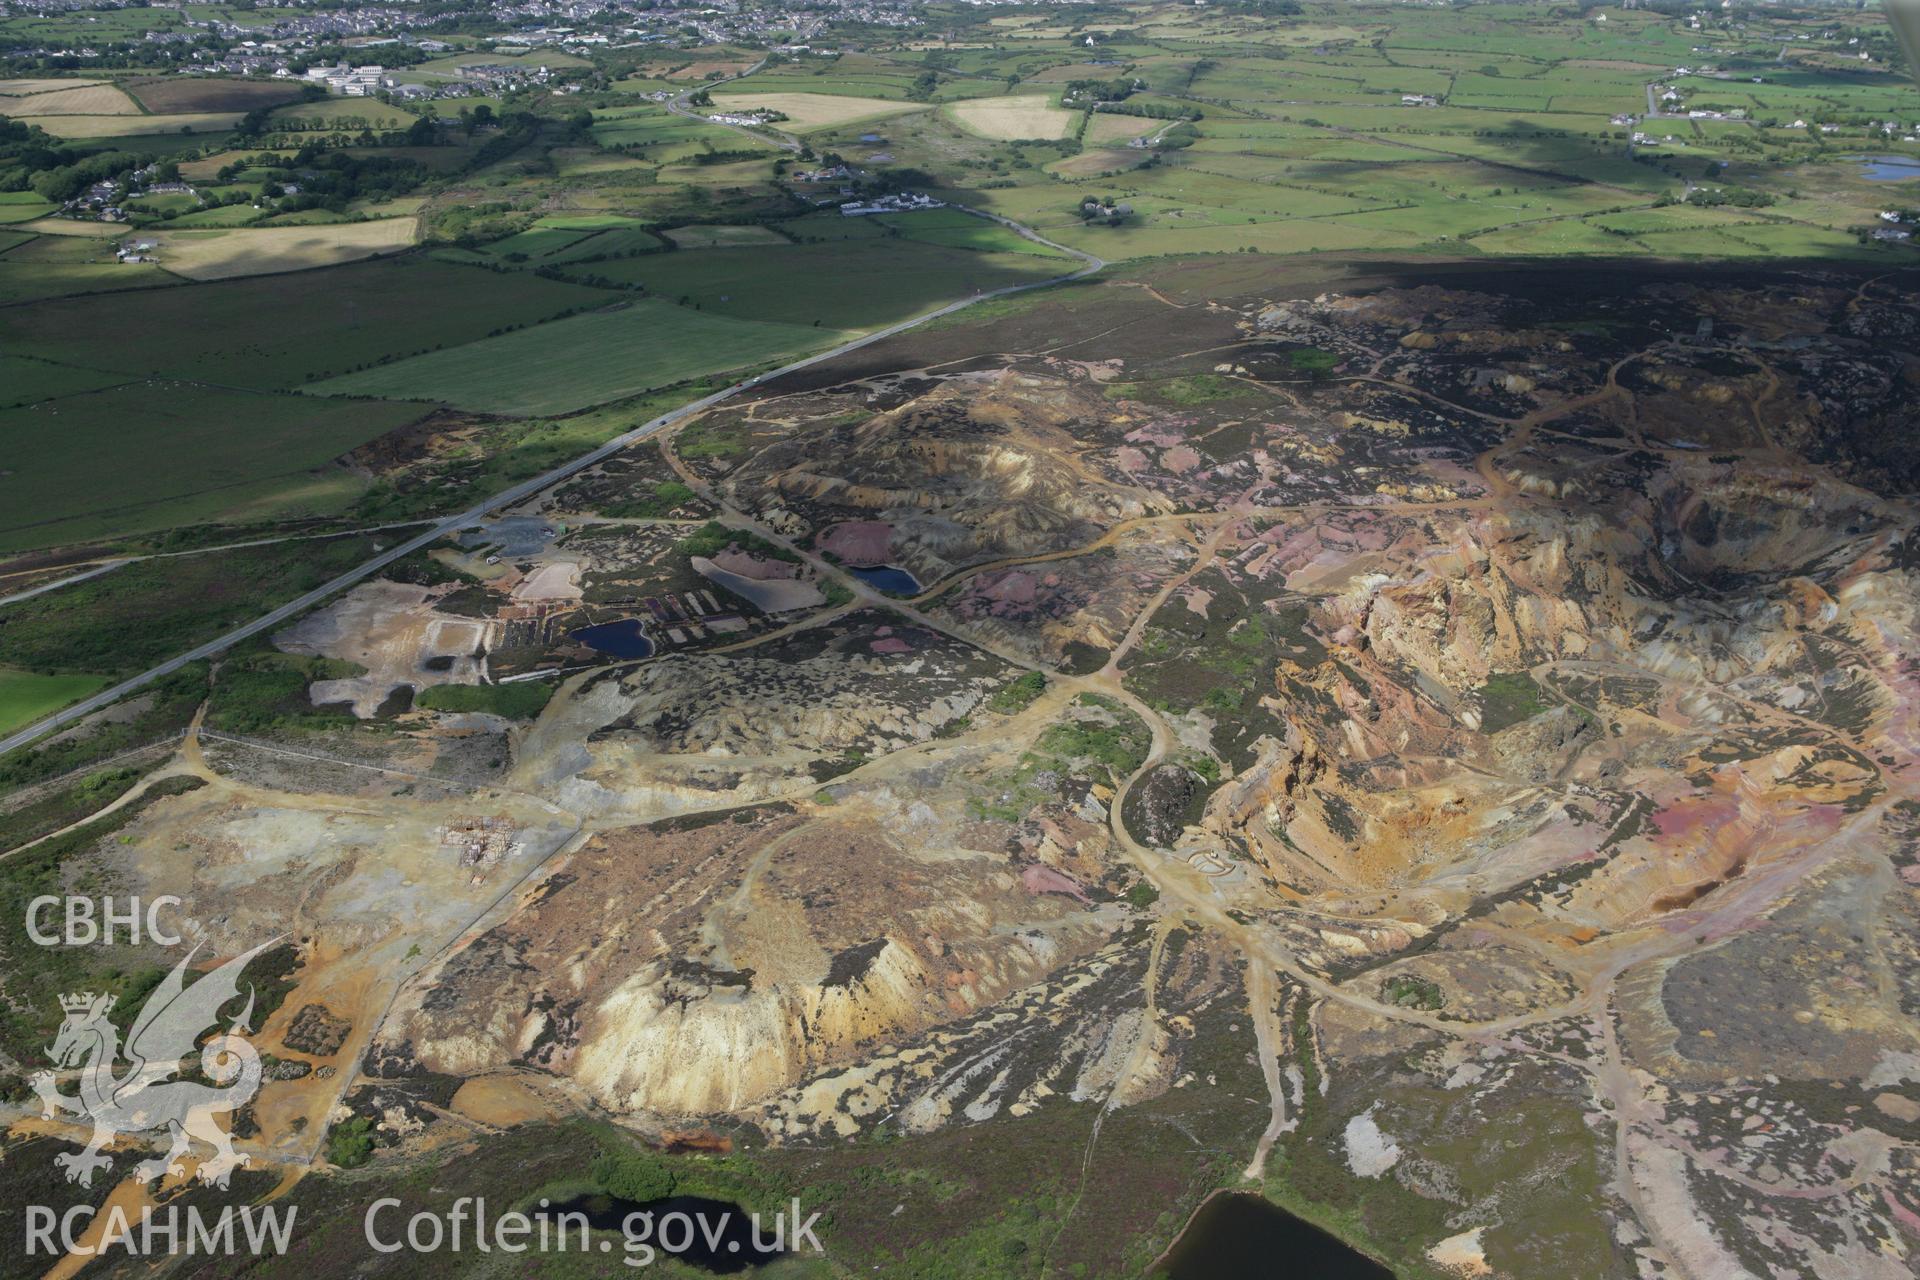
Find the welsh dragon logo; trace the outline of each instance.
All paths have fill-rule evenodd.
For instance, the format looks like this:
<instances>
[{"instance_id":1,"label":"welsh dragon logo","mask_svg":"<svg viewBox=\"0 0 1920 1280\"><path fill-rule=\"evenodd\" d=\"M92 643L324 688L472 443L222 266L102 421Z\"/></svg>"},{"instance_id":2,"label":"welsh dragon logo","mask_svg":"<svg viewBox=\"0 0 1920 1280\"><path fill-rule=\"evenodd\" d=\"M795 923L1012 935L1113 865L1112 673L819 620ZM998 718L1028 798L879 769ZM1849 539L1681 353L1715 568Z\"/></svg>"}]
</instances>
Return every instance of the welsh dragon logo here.
<instances>
[{"instance_id":1,"label":"welsh dragon logo","mask_svg":"<svg viewBox=\"0 0 1920 1280\"><path fill-rule=\"evenodd\" d=\"M166 1133L172 1144L164 1156L137 1164L134 1176L141 1182L184 1172L182 1161L196 1138L215 1152L198 1166L199 1180L226 1189L232 1169L247 1165L249 1157L237 1152L215 1117L244 1105L258 1092L263 1068L257 1051L237 1033L248 1030L255 997L250 987L245 1007L225 1033L213 1037L199 1052L200 1069L212 1085L176 1078L204 1031L218 1024L221 1009L238 996L239 977L249 961L280 940L276 938L225 963L188 987L184 978L198 945L160 982L129 1028L124 1045L109 1018L116 998L87 992L61 996L65 1019L48 1053L58 1069L77 1074L78 1096L60 1094L54 1071L37 1072L31 1082L49 1119L58 1111L88 1117L94 1128L85 1150L55 1157L69 1181L90 1187L94 1172L113 1163L101 1150L121 1133ZM124 1074L115 1074L122 1053L128 1066Z\"/></svg>"}]
</instances>

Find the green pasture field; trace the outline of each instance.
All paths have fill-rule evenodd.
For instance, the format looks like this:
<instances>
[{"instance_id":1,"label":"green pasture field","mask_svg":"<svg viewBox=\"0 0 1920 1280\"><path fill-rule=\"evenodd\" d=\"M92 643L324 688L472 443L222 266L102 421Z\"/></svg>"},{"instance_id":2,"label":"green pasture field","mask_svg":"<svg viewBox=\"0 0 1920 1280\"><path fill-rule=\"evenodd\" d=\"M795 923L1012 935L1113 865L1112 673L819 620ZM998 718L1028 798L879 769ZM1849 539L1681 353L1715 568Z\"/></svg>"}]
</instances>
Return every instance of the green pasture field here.
<instances>
[{"instance_id":1,"label":"green pasture field","mask_svg":"<svg viewBox=\"0 0 1920 1280\"><path fill-rule=\"evenodd\" d=\"M800 243L824 241L866 240L885 235L885 228L872 217L850 217L839 214L834 208L824 211L786 220L777 224L780 231Z\"/></svg>"},{"instance_id":2,"label":"green pasture field","mask_svg":"<svg viewBox=\"0 0 1920 1280\"><path fill-rule=\"evenodd\" d=\"M440 401L463 409L528 416L564 413L678 383L699 375L752 366L844 340L836 330L746 320L690 310L654 298L534 327L317 384L310 391L328 395L360 395Z\"/></svg>"},{"instance_id":3,"label":"green pasture field","mask_svg":"<svg viewBox=\"0 0 1920 1280\"><path fill-rule=\"evenodd\" d=\"M474 341L497 329L547 320L565 311L606 305L607 293L522 272L502 273L448 264L415 253L379 261L102 297L66 299L0 310L0 345L15 353L70 360L80 351L94 367L132 374L161 374L263 389L292 388L311 378L339 375L376 360Z\"/></svg>"},{"instance_id":4,"label":"green pasture field","mask_svg":"<svg viewBox=\"0 0 1920 1280\"><path fill-rule=\"evenodd\" d=\"M124 264L112 261L51 262L20 255L49 236L42 238L0 256L0 306L77 296L176 285L184 282L157 264ZM15 312L0 313L0 331L4 331Z\"/></svg>"},{"instance_id":5,"label":"green pasture field","mask_svg":"<svg viewBox=\"0 0 1920 1280\"><path fill-rule=\"evenodd\" d=\"M14 239L5 261L17 266L32 264L102 264L119 267L114 252L114 240L105 237L75 236L53 234L37 235L24 231L8 232Z\"/></svg>"},{"instance_id":6,"label":"green pasture field","mask_svg":"<svg viewBox=\"0 0 1920 1280\"><path fill-rule=\"evenodd\" d=\"M1105 227L1097 226L1048 232L1054 239L1113 261L1168 255L1239 252L1245 250L1279 254L1377 250L1405 246L1405 236L1388 229L1371 229L1359 218L1277 220L1237 225L1198 224L1190 227L1173 225Z\"/></svg>"},{"instance_id":7,"label":"green pasture field","mask_svg":"<svg viewBox=\"0 0 1920 1280\"><path fill-rule=\"evenodd\" d=\"M269 129L297 131L308 127L308 122L319 123L319 131L372 129L377 131L408 128L419 118L413 113L371 98L330 98L325 100L293 103L273 110L268 117Z\"/></svg>"},{"instance_id":8,"label":"green pasture field","mask_svg":"<svg viewBox=\"0 0 1920 1280\"><path fill-rule=\"evenodd\" d=\"M48 44L58 47L79 44L88 45L106 41L138 41L148 32L184 31L184 22L178 14L165 10L128 9L79 10L51 15L11 15L0 19L0 46L17 45L34 46Z\"/></svg>"},{"instance_id":9,"label":"green pasture field","mask_svg":"<svg viewBox=\"0 0 1920 1280\"><path fill-rule=\"evenodd\" d=\"M619 257L654 251L663 247L664 242L660 236L640 225L631 225L592 232L565 248L549 253L543 261L548 263L562 264L606 257Z\"/></svg>"},{"instance_id":10,"label":"green pasture field","mask_svg":"<svg viewBox=\"0 0 1920 1280\"><path fill-rule=\"evenodd\" d=\"M1611 256L1638 256L1646 252L1645 243L1629 237L1610 234L1601 228L1576 219L1561 219L1505 228L1474 236L1467 242L1488 255L1513 255L1517 256L1593 254Z\"/></svg>"},{"instance_id":11,"label":"green pasture field","mask_svg":"<svg viewBox=\"0 0 1920 1280\"><path fill-rule=\"evenodd\" d=\"M767 227L751 224L734 225L726 224L704 225L695 224L669 229L662 234L678 248L687 249L726 248L747 246L790 243L783 237Z\"/></svg>"},{"instance_id":12,"label":"green pasture field","mask_svg":"<svg viewBox=\"0 0 1920 1280\"><path fill-rule=\"evenodd\" d=\"M1642 209L1590 217L1586 221L1606 229L1630 234L1736 225L1757 221L1754 211L1702 207L1676 203L1667 207Z\"/></svg>"},{"instance_id":13,"label":"green pasture field","mask_svg":"<svg viewBox=\"0 0 1920 1280\"><path fill-rule=\"evenodd\" d=\"M1060 251L1024 238L1008 228L961 211L942 209L899 214L877 215L872 219L910 239L925 243L990 252L1029 253L1044 257L1065 257ZM846 219L842 221L861 221L866 219Z\"/></svg>"},{"instance_id":14,"label":"green pasture field","mask_svg":"<svg viewBox=\"0 0 1920 1280\"><path fill-rule=\"evenodd\" d=\"M987 253L889 238L857 241L853 251L834 243L707 250L697 253L672 253L594 266L596 272L616 279L644 284L651 293L728 316L847 330L871 328L907 318L941 304L1006 285L1044 279L1061 273L1058 266L1030 254Z\"/></svg>"},{"instance_id":15,"label":"green pasture field","mask_svg":"<svg viewBox=\"0 0 1920 1280\"><path fill-rule=\"evenodd\" d=\"M273 505L313 484L313 474L341 455L421 415L418 406L314 399L291 395L260 394L165 380L121 384L0 410L0 437L8 441L7 475L0 477L0 551L131 535Z\"/></svg>"},{"instance_id":16,"label":"green pasture field","mask_svg":"<svg viewBox=\"0 0 1920 1280\"><path fill-rule=\"evenodd\" d=\"M594 232L583 230L571 230L537 224L528 229L487 245L484 251L490 257L505 258L518 254L530 259L541 259L579 243Z\"/></svg>"},{"instance_id":17,"label":"green pasture field","mask_svg":"<svg viewBox=\"0 0 1920 1280\"><path fill-rule=\"evenodd\" d=\"M651 104L594 111L593 137L601 147L644 151L653 162L669 162L709 151L750 150L757 146L768 146L745 133L701 120L672 115L663 107Z\"/></svg>"},{"instance_id":18,"label":"green pasture field","mask_svg":"<svg viewBox=\"0 0 1920 1280\"><path fill-rule=\"evenodd\" d=\"M256 209L249 204L240 204L198 209L169 221L165 225L172 228L215 227L228 227L245 225L262 216L262 210Z\"/></svg>"},{"instance_id":19,"label":"green pasture field","mask_svg":"<svg viewBox=\"0 0 1920 1280\"><path fill-rule=\"evenodd\" d=\"M128 380L124 375L105 372L11 354L0 354L0 408L14 407L97 389Z\"/></svg>"},{"instance_id":20,"label":"green pasture field","mask_svg":"<svg viewBox=\"0 0 1920 1280\"><path fill-rule=\"evenodd\" d=\"M642 221L618 215L572 214L543 217L526 230L487 245L476 255L464 257L450 250L447 256L469 261L484 259L505 265L529 268L595 259L621 257L661 249L666 242Z\"/></svg>"},{"instance_id":21,"label":"green pasture field","mask_svg":"<svg viewBox=\"0 0 1920 1280\"><path fill-rule=\"evenodd\" d=\"M46 216L54 211L56 207L30 191L0 192L0 225L23 222Z\"/></svg>"},{"instance_id":22,"label":"green pasture field","mask_svg":"<svg viewBox=\"0 0 1920 1280\"><path fill-rule=\"evenodd\" d=\"M8 734L105 687L108 681L105 677L90 675L43 675L0 667L0 735Z\"/></svg>"}]
</instances>

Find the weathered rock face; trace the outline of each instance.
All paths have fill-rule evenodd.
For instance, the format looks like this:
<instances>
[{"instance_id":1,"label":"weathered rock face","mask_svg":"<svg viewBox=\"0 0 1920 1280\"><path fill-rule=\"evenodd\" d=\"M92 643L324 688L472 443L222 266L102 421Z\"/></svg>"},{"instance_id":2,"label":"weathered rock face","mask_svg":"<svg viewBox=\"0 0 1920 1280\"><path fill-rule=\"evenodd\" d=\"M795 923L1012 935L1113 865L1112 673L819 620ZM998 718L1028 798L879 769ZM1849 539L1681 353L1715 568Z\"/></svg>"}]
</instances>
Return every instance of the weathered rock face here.
<instances>
[{"instance_id":1,"label":"weathered rock face","mask_svg":"<svg viewBox=\"0 0 1920 1280\"><path fill-rule=\"evenodd\" d=\"M1161 765L1147 773L1136 785L1129 795L1124 815L1129 827L1142 842L1154 847L1171 848L1178 842L1193 802L1200 793L1200 780L1188 770L1178 765Z\"/></svg>"},{"instance_id":2,"label":"weathered rock face","mask_svg":"<svg viewBox=\"0 0 1920 1280\"><path fill-rule=\"evenodd\" d=\"M1012 373L957 375L904 405L854 424L799 431L761 452L723 481L727 498L749 509L782 508L800 513L807 529L818 532L844 520L884 519L893 525L890 554L927 582L963 565L1001 557L1030 555L1087 542L1120 521L1173 509L1164 497L1113 480L1091 465L1085 455L1120 415L1090 379Z\"/></svg>"},{"instance_id":3,"label":"weathered rock face","mask_svg":"<svg viewBox=\"0 0 1920 1280\"><path fill-rule=\"evenodd\" d=\"M315 1003L303 1006L295 1015L281 1039L287 1048L320 1057L330 1056L340 1049L351 1029L351 1022L335 1016L323 1005Z\"/></svg>"},{"instance_id":4,"label":"weathered rock face","mask_svg":"<svg viewBox=\"0 0 1920 1280\"><path fill-rule=\"evenodd\" d=\"M851 1061L871 1046L966 1015L1077 960L1106 939L1112 924L1072 896L1034 892L1000 855L956 847L950 820L923 813L920 837L904 847L868 811L816 822L767 806L738 814L604 833L571 856L511 917L423 975L387 1022L375 1054L389 1072L418 1067L456 1074L476 1074L520 1063L569 1076L610 1109L667 1114L739 1113L822 1069Z\"/></svg>"}]
</instances>

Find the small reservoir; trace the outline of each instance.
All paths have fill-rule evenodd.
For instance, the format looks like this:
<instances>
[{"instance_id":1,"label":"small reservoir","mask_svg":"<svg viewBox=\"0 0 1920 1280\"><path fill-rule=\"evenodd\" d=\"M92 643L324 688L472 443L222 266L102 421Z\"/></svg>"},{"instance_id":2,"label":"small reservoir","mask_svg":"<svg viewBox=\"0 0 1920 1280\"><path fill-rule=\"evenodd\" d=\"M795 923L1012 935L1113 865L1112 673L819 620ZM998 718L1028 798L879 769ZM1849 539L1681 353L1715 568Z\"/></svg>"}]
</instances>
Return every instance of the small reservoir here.
<instances>
[{"instance_id":1,"label":"small reservoir","mask_svg":"<svg viewBox=\"0 0 1920 1280\"><path fill-rule=\"evenodd\" d=\"M570 637L608 656L627 659L647 658L653 654L654 646L645 633L641 621L636 618L626 618L577 629L569 633Z\"/></svg>"},{"instance_id":2,"label":"small reservoir","mask_svg":"<svg viewBox=\"0 0 1920 1280\"><path fill-rule=\"evenodd\" d=\"M1175 1280L1221 1280L1225 1277L1271 1277L1278 1280L1395 1280L1393 1272L1327 1233L1258 1196L1242 1193L1218 1193L1206 1200L1168 1251L1158 1275Z\"/></svg>"},{"instance_id":3,"label":"small reservoir","mask_svg":"<svg viewBox=\"0 0 1920 1280\"><path fill-rule=\"evenodd\" d=\"M783 1256L782 1242L783 1229L770 1221L763 1224L756 1239L754 1216L732 1203L701 1197L682 1196L639 1202L603 1194L581 1195L534 1211L534 1217L558 1220L564 1215L581 1215L592 1230L619 1233L630 1241L641 1241L663 1255L716 1275L738 1274ZM646 1215L649 1221L637 1220L635 1215Z\"/></svg>"},{"instance_id":4,"label":"small reservoir","mask_svg":"<svg viewBox=\"0 0 1920 1280\"><path fill-rule=\"evenodd\" d=\"M1874 181L1896 181L1920 179L1920 158L1889 155L1866 157L1862 162L1866 179Z\"/></svg>"},{"instance_id":5,"label":"small reservoir","mask_svg":"<svg viewBox=\"0 0 1920 1280\"><path fill-rule=\"evenodd\" d=\"M911 596L919 594L922 588L915 576L903 569L888 564L864 568L848 567L849 573L886 594L898 596Z\"/></svg>"}]
</instances>

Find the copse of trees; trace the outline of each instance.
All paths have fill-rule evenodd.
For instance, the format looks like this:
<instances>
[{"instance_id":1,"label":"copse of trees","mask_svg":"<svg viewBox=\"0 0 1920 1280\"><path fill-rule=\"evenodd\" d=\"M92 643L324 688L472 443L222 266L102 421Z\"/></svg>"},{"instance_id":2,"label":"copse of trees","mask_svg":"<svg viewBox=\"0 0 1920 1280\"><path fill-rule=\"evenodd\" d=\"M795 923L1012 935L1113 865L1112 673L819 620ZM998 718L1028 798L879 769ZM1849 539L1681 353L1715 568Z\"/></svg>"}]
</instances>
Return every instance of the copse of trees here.
<instances>
[{"instance_id":1,"label":"copse of trees","mask_svg":"<svg viewBox=\"0 0 1920 1280\"><path fill-rule=\"evenodd\" d=\"M112 151L97 153L69 164L42 170L32 176L29 186L41 198L56 202L71 200L92 184L105 181L131 169L143 167L147 162L147 156L132 153Z\"/></svg>"}]
</instances>

